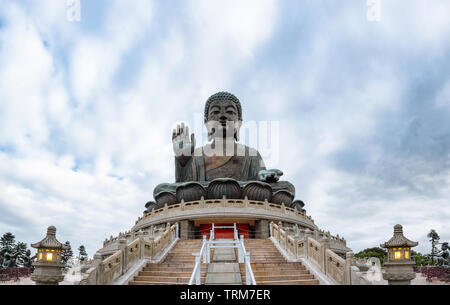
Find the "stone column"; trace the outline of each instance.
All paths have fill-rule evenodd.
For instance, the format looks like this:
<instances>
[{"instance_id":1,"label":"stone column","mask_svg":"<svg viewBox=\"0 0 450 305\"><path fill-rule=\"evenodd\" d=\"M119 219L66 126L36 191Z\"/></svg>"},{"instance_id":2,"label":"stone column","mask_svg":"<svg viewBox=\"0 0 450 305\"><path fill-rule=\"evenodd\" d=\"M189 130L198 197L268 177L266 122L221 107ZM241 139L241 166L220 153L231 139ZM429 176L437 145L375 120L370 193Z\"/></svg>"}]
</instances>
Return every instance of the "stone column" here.
<instances>
[{"instance_id":1,"label":"stone column","mask_svg":"<svg viewBox=\"0 0 450 305\"><path fill-rule=\"evenodd\" d=\"M352 252L347 252L346 255L345 268L344 279L345 285L350 285L352 284L351 273L354 256L354 253Z\"/></svg>"},{"instance_id":2,"label":"stone column","mask_svg":"<svg viewBox=\"0 0 450 305\"><path fill-rule=\"evenodd\" d=\"M308 227L305 231L304 237L305 243L305 257L308 258L309 256L309 243L308 238L313 238L313 233Z\"/></svg>"},{"instance_id":3,"label":"stone column","mask_svg":"<svg viewBox=\"0 0 450 305\"><path fill-rule=\"evenodd\" d=\"M322 271L326 274L327 274L326 265L326 250L330 248L330 240L328 236L325 236L321 243L321 265Z\"/></svg>"},{"instance_id":4,"label":"stone column","mask_svg":"<svg viewBox=\"0 0 450 305\"><path fill-rule=\"evenodd\" d=\"M150 257L148 258L153 259L154 255L154 238L155 237L151 236L148 238L148 242L150 246Z\"/></svg>"},{"instance_id":5,"label":"stone column","mask_svg":"<svg viewBox=\"0 0 450 305\"><path fill-rule=\"evenodd\" d=\"M192 235L192 231L194 231L194 223L193 221L185 220L181 220L179 223L179 235L180 239L185 240L192 238L193 234Z\"/></svg>"},{"instance_id":6,"label":"stone column","mask_svg":"<svg viewBox=\"0 0 450 305\"><path fill-rule=\"evenodd\" d=\"M255 238L260 239L266 239L270 237L269 234L269 221L266 219L260 219L255 222L255 232L256 230Z\"/></svg>"},{"instance_id":7,"label":"stone column","mask_svg":"<svg viewBox=\"0 0 450 305\"><path fill-rule=\"evenodd\" d=\"M140 241L140 252L139 257L141 260L144 256L144 233L142 231L138 231L138 233L137 231L135 235L137 239L138 237Z\"/></svg>"},{"instance_id":8,"label":"stone column","mask_svg":"<svg viewBox=\"0 0 450 305\"><path fill-rule=\"evenodd\" d=\"M121 252L122 256L122 268L121 275L123 275L127 270L126 271L127 261L126 248L127 244L127 240L124 238L120 238L119 241L119 248Z\"/></svg>"},{"instance_id":9,"label":"stone column","mask_svg":"<svg viewBox=\"0 0 450 305\"><path fill-rule=\"evenodd\" d=\"M102 285L103 276L102 271L102 257L99 253L95 253L97 254L94 254L93 268L94 266L96 270L96 274L95 283L86 283L89 285Z\"/></svg>"}]
</instances>

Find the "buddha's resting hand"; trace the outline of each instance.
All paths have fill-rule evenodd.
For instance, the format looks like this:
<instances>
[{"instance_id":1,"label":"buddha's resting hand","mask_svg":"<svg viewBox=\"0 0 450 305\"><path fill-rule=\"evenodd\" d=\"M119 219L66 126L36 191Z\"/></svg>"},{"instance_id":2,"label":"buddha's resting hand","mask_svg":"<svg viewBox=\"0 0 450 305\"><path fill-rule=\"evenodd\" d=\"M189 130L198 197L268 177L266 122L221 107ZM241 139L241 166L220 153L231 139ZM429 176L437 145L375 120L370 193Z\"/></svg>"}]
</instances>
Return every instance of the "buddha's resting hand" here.
<instances>
[{"instance_id":1,"label":"buddha's resting hand","mask_svg":"<svg viewBox=\"0 0 450 305\"><path fill-rule=\"evenodd\" d=\"M258 176L259 180L263 182L271 183L278 182L283 173L281 170L275 169L271 169L269 170L263 170L259 171Z\"/></svg>"},{"instance_id":2,"label":"buddha's resting hand","mask_svg":"<svg viewBox=\"0 0 450 305\"><path fill-rule=\"evenodd\" d=\"M193 154L195 147L195 135L193 134L189 135L189 127L182 123L181 125L177 125L177 128L173 130L172 136L172 140L174 152L176 157L183 165L190 159Z\"/></svg>"}]
</instances>

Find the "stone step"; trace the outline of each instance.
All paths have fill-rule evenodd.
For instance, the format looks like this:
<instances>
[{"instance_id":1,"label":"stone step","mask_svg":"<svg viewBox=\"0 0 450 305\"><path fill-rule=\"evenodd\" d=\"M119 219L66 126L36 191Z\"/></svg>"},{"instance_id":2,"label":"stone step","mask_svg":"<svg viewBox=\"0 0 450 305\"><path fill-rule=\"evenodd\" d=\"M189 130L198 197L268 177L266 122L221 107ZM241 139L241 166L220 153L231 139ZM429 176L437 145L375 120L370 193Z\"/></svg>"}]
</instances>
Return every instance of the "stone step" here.
<instances>
[{"instance_id":1,"label":"stone step","mask_svg":"<svg viewBox=\"0 0 450 305\"><path fill-rule=\"evenodd\" d=\"M147 266L143 268L146 269L153 269L158 268L162 269L183 268L193 268L195 265L195 263L180 263L172 264L174 263L169 264L165 263L163 264L156 264L151 266ZM146 271L145 269L144 271Z\"/></svg>"},{"instance_id":2,"label":"stone step","mask_svg":"<svg viewBox=\"0 0 450 305\"><path fill-rule=\"evenodd\" d=\"M131 285L185 285L189 283L187 281L187 283L169 282L154 282L136 281L132 281L128 284Z\"/></svg>"},{"instance_id":3,"label":"stone step","mask_svg":"<svg viewBox=\"0 0 450 305\"><path fill-rule=\"evenodd\" d=\"M162 267L164 268L159 267L155 268L143 268L145 269L141 271L143 272L150 272L154 271L157 272L161 271L174 272L187 272L192 273L193 269L194 271L194 266L190 267L185 267L167 268ZM206 270L206 267L205 268Z\"/></svg>"},{"instance_id":4,"label":"stone step","mask_svg":"<svg viewBox=\"0 0 450 305\"><path fill-rule=\"evenodd\" d=\"M252 270L254 271L269 272L279 271L283 271L283 272L291 270L294 271L305 270L307 269L303 266L296 267L280 266L274 267L276 266L268 267L258 267L252 266Z\"/></svg>"},{"instance_id":5,"label":"stone step","mask_svg":"<svg viewBox=\"0 0 450 305\"><path fill-rule=\"evenodd\" d=\"M298 269L305 269L305 267L303 265L299 264L293 265L289 265L285 263L257 263L251 262L252 269L253 268L279 268Z\"/></svg>"},{"instance_id":6,"label":"stone step","mask_svg":"<svg viewBox=\"0 0 450 305\"><path fill-rule=\"evenodd\" d=\"M299 280L273 281L259 281L261 282L256 281L257 285L318 285L320 281L313 279L310 280Z\"/></svg>"},{"instance_id":7,"label":"stone step","mask_svg":"<svg viewBox=\"0 0 450 305\"><path fill-rule=\"evenodd\" d=\"M282 270L282 274L287 275L295 275L306 274L310 274L308 270L294 270L290 269L288 270ZM265 271L253 270L254 276L269 276L275 273L273 272ZM244 275L245 273L245 268L242 268L241 271Z\"/></svg>"},{"instance_id":8,"label":"stone step","mask_svg":"<svg viewBox=\"0 0 450 305\"><path fill-rule=\"evenodd\" d=\"M268 257L264 258L259 257L253 258L255 257L250 256L250 262L253 263L285 263L286 261L285 259L281 258L272 258Z\"/></svg>"},{"instance_id":9,"label":"stone step","mask_svg":"<svg viewBox=\"0 0 450 305\"><path fill-rule=\"evenodd\" d=\"M169 263L153 264L149 266L147 265L146 267L162 266L163 267L185 267L192 266L192 268L195 264L195 262L171 262Z\"/></svg>"},{"instance_id":10,"label":"stone step","mask_svg":"<svg viewBox=\"0 0 450 305\"><path fill-rule=\"evenodd\" d=\"M255 279L257 283L263 282L278 281L284 281L305 280L314 280L314 276L310 274L305 274L307 275L280 275L260 276L256 276L255 274ZM243 281L245 282L245 274L243 277Z\"/></svg>"},{"instance_id":11,"label":"stone step","mask_svg":"<svg viewBox=\"0 0 450 305\"><path fill-rule=\"evenodd\" d=\"M162 263L167 264L184 264L182 263L191 264L195 264L195 259L188 259L175 258L167 260L166 260Z\"/></svg>"},{"instance_id":12,"label":"stone step","mask_svg":"<svg viewBox=\"0 0 450 305\"><path fill-rule=\"evenodd\" d=\"M291 270L294 272L303 271L308 269L304 268L306 267L301 265L295 266L284 265L282 264L274 266L266 266L256 265L252 263L251 264L252 270L255 271L259 271L263 272L266 271L261 269L278 270L283 270L284 273L287 270ZM245 264L240 264L240 268L245 269Z\"/></svg>"},{"instance_id":13,"label":"stone step","mask_svg":"<svg viewBox=\"0 0 450 305\"><path fill-rule=\"evenodd\" d=\"M154 276L179 277L190 277L192 273L192 269L190 272L186 271L141 271L138 276ZM203 271L201 271L202 276L203 275L206 275L206 269L205 267Z\"/></svg>"},{"instance_id":14,"label":"stone step","mask_svg":"<svg viewBox=\"0 0 450 305\"><path fill-rule=\"evenodd\" d=\"M136 282L165 282L180 283L185 284L189 283L190 277L173 277L153 276L138 276L133 280ZM201 282L204 282L205 276L204 276L202 277L201 278Z\"/></svg>"}]
</instances>

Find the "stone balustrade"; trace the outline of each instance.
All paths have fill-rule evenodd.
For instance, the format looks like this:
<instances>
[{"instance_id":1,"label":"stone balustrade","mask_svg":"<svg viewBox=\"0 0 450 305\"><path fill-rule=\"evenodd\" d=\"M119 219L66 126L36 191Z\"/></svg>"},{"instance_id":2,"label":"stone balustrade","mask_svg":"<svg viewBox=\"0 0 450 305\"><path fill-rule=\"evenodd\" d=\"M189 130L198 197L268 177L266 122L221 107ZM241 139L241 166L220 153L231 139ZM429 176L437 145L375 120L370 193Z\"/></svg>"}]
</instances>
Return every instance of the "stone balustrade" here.
<instances>
[{"instance_id":1,"label":"stone balustrade","mask_svg":"<svg viewBox=\"0 0 450 305\"><path fill-rule=\"evenodd\" d=\"M163 251L178 238L178 223L172 225L168 224L162 234L155 239L153 236L146 236L141 232L132 233L136 237L131 243L127 243L126 234L121 235L121 239L119 239L119 250L104 260L100 254L96 254L90 268L87 271L83 279L80 283L82 285L109 285L132 268L138 261L143 259L152 260L160 256Z\"/></svg>"},{"instance_id":2,"label":"stone balustrade","mask_svg":"<svg viewBox=\"0 0 450 305\"><path fill-rule=\"evenodd\" d=\"M344 259L334 252L330 247L330 239L326 238L320 238L320 241L315 239L315 233L309 230L305 231L303 236L295 235L289 235L288 231L283 229L281 226L271 222L270 226L271 226L272 237L280 247L284 250L295 260L303 258L313 262L323 273L331 278L339 284L347 285L351 285L351 269L353 261L353 252L346 252L346 259ZM337 237L340 241L343 239Z\"/></svg>"},{"instance_id":3,"label":"stone balustrade","mask_svg":"<svg viewBox=\"0 0 450 305\"><path fill-rule=\"evenodd\" d=\"M150 212L144 213L143 217L139 217L131 231L135 231L168 221L176 222L184 219L201 218L208 218L220 216L233 217L248 217L284 221L295 223L307 228L316 229L313 219L304 212L291 208L286 207L284 204L277 204L266 201L253 201L246 198L241 200L229 199L224 198L215 200L206 200L202 198L201 200L188 202L181 201L181 203L170 205L166 205L162 208L154 210Z\"/></svg>"}]
</instances>

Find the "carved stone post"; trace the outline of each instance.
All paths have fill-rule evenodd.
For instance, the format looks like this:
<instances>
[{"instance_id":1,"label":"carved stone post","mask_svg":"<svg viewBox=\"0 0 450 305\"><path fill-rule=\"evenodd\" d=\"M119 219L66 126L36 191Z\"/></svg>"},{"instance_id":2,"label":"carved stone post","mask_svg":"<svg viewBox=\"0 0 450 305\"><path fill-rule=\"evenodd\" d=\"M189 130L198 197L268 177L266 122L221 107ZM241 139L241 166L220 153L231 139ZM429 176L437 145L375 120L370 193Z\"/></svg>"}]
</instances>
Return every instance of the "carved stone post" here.
<instances>
[{"instance_id":1,"label":"carved stone post","mask_svg":"<svg viewBox=\"0 0 450 305\"><path fill-rule=\"evenodd\" d=\"M313 238L313 233L308 227L305 231L305 237L304 235L305 243L305 258L308 258L309 256L309 242L308 238Z\"/></svg>"},{"instance_id":2,"label":"carved stone post","mask_svg":"<svg viewBox=\"0 0 450 305\"><path fill-rule=\"evenodd\" d=\"M330 241L329 236L325 236L321 243L321 268L324 273L327 274L328 270L326 270L326 250L330 248Z\"/></svg>"},{"instance_id":3,"label":"carved stone post","mask_svg":"<svg viewBox=\"0 0 450 305\"><path fill-rule=\"evenodd\" d=\"M319 234L318 230L315 230L313 231L314 239L318 241L319 239Z\"/></svg>"},{"instance_id":4,"label":"carved stone post","mask_svg":"<svg viewBox=\"0 0 450 305\"><path fill-rule=\"evenodd\" d=\"M150 252L150 257L148 258L153 259L154 253L154 238L155 237L151 236L148 238L149 246L150 244L150 249L149 254Z\"/></svg>"},{"instance_id":5,"label":"carved stone post","mask_svg":"<svg viewBox=\"0 0 450 305\"><path fill-rule=\"evenodd\" d=\"M120 238L119 241L119 248L121 252L122 258L122 266L121 275L122 275L126 272L127 260L127 255L126 251L127 241L125 238Z\"/></svg>"},{"instance_id":6,"label":"carved stone post","mask_svg":"<svg viewBox=\"0 0 450 305\"><path fill-rule=\"evenodd\" d=\"M140 242L140 252L139 257L141 260L144 256L144 233L141 231L139 231L135 234L137 239L138 237L140 241L139 244Z\"/></svg>"},{"instance_id":7,"label":"carved stone post","mask_svg":"<svg viewBox=\"0 0 450 305\"><path fill-rule=\"evenodd\" d=\"M285 230L284 241L284 247L287 251L288 247L288 232L289 231Z\"/></svg>"},{"instance_id":8,"label":"carved stone post","mask_svg":"<svg viewBox=\"0 0 450 305\"><path fill-rule=\"evenodd\" d=\"M352 284L351 273L352 263L353 265L354 253L352 252L347 252L346 254L345 269L344 278L344 282L346 285L350 285Z\"/></svg>"},{"instance_id":9,"label":"carved stone post","mask_svg":"<svg viewBox=\"0 0 450 305\"><path fill-rule=\"evenodd\" d=\"M294 227L294 233L297 239L299 238L299 232L300 234L298 224L295 224Z\"/></svg>"},{"instance_id":10,"label":"carved stone post","mask_svg":"<svg viewBox=\"0 0 450 305\"><path fill-rule=\"evenodd\" d=\"M278 241L280 245L282 244L281 235L281 231L283 228L282 223L280 220L278 223Z\"/></svg>"},{"instance_id":11,"label":"carved stone post","mask_svg":"<svg viewBox=\"0 0 450 305\"><path fill-rule=\"evenodd\" d=\"M298 244L299 238L298 240L298 235L296 235L292 238L294 239L293 246L294 255L295 259L298 259Z\"/></svg>"},{"instance_id":12,"label":"carved stone post","mask_svg":"<svg viewBox=\"0 0 450 305\"><path fill-rule=\"evenodd\" d=\"M153 224L150 228L149 235L153 237L154 235L154 226Z\"/></svg>"},{"instance_id":13,"label":"carved stone post","mask_svg":"<svg viewBox=\"0 0 450 305\"><path fill-rule=\"evenodd\" d=\"M88 283L88 285L102 285L103 278L102 257L99 253L95 253L97 254L94 254L93 267L95 267L96 272L96 276L95 283Z\"/></svg>"}]
</instances>

